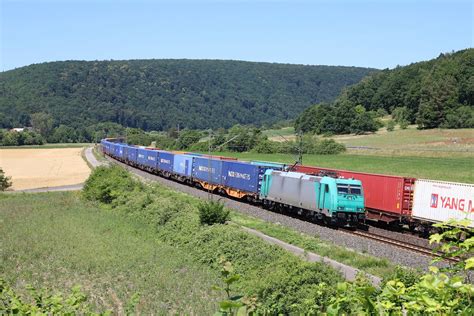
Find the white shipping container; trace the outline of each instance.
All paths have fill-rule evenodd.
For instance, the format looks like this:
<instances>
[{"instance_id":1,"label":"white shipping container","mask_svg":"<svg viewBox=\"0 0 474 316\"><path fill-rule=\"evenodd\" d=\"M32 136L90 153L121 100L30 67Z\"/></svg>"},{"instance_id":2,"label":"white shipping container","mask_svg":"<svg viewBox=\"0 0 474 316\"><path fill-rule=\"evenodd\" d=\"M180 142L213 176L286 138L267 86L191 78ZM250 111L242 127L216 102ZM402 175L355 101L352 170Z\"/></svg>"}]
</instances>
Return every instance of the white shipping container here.
<instances>
[{"instance_id":1,"label":"white shipping container","mask_svg":"<svg viewBox=\"0 0 474 316\"><path fill-rule=\"evenodd\" d=\"M432 222L442 222L451 219L470 219L470 227L474 227L474 184L468 184L419 179L415 183L413 207L412 215L415 218Z\"/></svg>"}]
</instances>

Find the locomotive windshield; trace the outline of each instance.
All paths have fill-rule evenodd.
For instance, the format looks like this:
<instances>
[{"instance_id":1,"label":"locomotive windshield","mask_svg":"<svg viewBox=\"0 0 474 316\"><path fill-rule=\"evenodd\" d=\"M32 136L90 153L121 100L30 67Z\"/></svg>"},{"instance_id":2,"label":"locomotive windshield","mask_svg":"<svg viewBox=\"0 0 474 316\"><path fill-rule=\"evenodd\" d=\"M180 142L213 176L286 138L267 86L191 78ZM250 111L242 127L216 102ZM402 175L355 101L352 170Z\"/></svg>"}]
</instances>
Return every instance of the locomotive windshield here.
<instances>
[{"instance_id":1,"label":"locomotive windshield","mask_svg":"<svg viewBox=\"0 0 474 316\"><path fill-rule=\"evenodd\" d=\"M345 194L360 195L362 194L360 186L354 185L348 186L350 185L337 185L337 188L338 194Z\"/></svg>"}]
</instances>

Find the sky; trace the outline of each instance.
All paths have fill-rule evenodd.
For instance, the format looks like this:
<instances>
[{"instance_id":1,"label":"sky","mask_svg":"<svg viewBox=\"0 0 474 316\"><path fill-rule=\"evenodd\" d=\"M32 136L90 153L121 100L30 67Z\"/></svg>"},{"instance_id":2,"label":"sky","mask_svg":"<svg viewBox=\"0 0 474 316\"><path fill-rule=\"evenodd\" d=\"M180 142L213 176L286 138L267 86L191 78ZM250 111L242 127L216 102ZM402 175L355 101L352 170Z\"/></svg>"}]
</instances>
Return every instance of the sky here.
<instances>
[{"instance_id":1,"label":"sky","mask_svg":"<svg viewBox=\"0 0 474 316\"><path fill-rule=\"evenodd\" d=\"M180 1L70 0L0 0L0 72L35 63L63 60L108 60L164 58L211 59L226 59L301 64L358 66L380 68L391 68L437 57L441 53L473 47L474 12L472 1L455 0L411 1L370 0L283 1L250 0L244 1Z\"/></svg>"}]
</instances>

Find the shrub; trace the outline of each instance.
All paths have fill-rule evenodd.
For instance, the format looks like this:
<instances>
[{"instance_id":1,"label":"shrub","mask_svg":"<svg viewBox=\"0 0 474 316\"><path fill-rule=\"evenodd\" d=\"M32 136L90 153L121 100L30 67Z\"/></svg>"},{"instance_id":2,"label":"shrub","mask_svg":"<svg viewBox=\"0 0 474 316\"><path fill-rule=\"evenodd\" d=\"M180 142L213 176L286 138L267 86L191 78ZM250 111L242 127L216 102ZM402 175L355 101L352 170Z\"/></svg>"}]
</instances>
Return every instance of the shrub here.
<instances>
[{"instance_id":1,"label":"shrub","mask_svg":"<svg viewBox=\"0 0 474 316\"><path fill-rule=\"evenodd\" d=\"M344 144L339 143L332 139L323 139L316 144L313 150L313 153L323 155L338 154L346 151L346 148Z\"/></svg>"},{"instance_id":2,"label":"shrub","mask_svg":"<svg viewBox=\"0 0 474 316\"><path fill-rule=\"evenodd\" d=\"M395 125L395 121L393 120L389 120L387 123L387 131L394 131Z\"/></svg>"},{"instance_id":3,"label":"shrub","mask_svg":"<svg viewBox=\"0 0 474 316\"><path fill-rule=\"evenodd\" d=\"M5 176L4 172L2 168L0 168L0 191L4 191L12 185L11 181L11 177L9 177Z\"/></svg>"},{"instance_id":4,"label":"shrub","mask_svg":"<svg viewBox=\"0 0 474 316\"><path fill-rule=\"evenodd\" d=\"M270 154L278 152L279 148L278 143L271 141L267 139L262 139L264 140L259 141L253 149L252 151L256 152L257 153L261 153Z\"/></svg>"},{"instance_id":5,"label":"shrub","mask_svg":"<svg viewBox=\"0 0 474 316\"><path fill-rule=\"evenodd\" d=\"M107 204L114 202L117 198L142 186L140 183L132 179L129 173L123 169L117 166L110 167L99 167L94 170L85 183L82 194L87 200L96 201Z\"/></svg>"},{"instance_id":6,"label":"shrub","mask_svg":"<svg viewBox=\"0 0 474 316\"><path fill-rule=\"evenodd\" d=\"M402 129L406 129L408 127L409 123L408 121L404 120L405 121L401 121L399 124L400 128Z\"/></svg>"},{"instance_id":7,"label":"shrub","mask_svg":"<svg viewBox=\"0 0 474 316\"><path fill-rule=\"evenodd\" d=\"M214 201L210 200L212 201L204 202L198 205L199 216L200 224L205 225L223 224L230 219L230 211L225 209L224 204L218 201Z\"/></svg>"}]
</instances>

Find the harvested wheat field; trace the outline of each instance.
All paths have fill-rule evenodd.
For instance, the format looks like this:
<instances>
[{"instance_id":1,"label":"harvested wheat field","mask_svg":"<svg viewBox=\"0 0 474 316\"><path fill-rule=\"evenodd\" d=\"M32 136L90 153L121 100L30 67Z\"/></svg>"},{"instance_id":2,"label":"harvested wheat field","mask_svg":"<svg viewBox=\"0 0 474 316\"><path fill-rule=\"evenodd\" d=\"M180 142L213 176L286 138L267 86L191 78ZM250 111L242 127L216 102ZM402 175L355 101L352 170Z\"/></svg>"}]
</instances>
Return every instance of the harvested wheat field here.
<instances>
[{"instance_id":1,"label":"harvested wheat field","mask_svg":"<svg viewBox=\"0 0 474 316\"><path fill-rule=\"evenodd\" d=\"M83 183L90 173L90 169L81 156L82 148L59 148L39 149L35 148L33 149L0 149L0 166L4 171L6 175L12 177L12 190L18 190L48 187L52 187Z\"/></svg>"}]
</instances>

